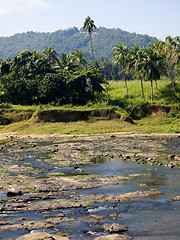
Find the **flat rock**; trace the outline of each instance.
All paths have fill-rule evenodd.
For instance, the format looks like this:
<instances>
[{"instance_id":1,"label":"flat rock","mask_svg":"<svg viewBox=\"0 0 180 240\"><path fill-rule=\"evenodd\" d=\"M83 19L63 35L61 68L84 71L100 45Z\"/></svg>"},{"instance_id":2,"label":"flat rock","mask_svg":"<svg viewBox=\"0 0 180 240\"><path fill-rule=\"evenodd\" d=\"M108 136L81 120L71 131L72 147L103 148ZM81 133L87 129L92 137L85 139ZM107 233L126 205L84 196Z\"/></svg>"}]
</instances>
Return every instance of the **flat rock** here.
<instances>
[{"instance_id":1,"label":"flat rock","mask_svg":"<svg viewBox=\"0 0 180 240\"><path fill-rule=\"evenodd\" d=\"M32 234L30 233L22 236L18 238L12 239L13 240L69 240L69 238L65 237L63 237L56 235L43 232L40 232L36 233L32 233Z\"/></svg>"},{"instance_id":2,"label":"flat rock","mask_svg":"<svg viewBox=\"0 0 180 240\"><path fill-rule=\"evenodd\" d=\"M54 218L49 218L46 220L48 223L57 224L67 222L71 222L77 220L73 217L69 218L65 217L56 217Z\"/></svg>"},{"instance_id":3,"label":"flat rock","mask_svg":"<svg viewBox=\"0 0 180 240\"><path fill-rule=\"evenodd\" d=\"M80 196L75 197L76 200L81 200L88 201L86 200L98 202L101 201L105 202L108 201L117 201L115 202L122 201L129 201L130 199L137 198L143 198L156 195L162 194L162 192L156 189L151 189L147 191L139 191L127 193L119 195L104 195L100 194Z\"/></svg>"},{"instance_id":4,"label":"flat rock","mask_svg":"<svg viewBox=\"0 0 180 240\"><path fill-rule=\"evenodd\" d=\"M133 239L129 236L122 235L116 234L110 234L112 235L108 235L100 236L94 239L95 240L129 240Z\"/></svg>"},{"instance_id":5,"label":"flat rock","mask_svg":"<svg viewBox=\"0 0 180 240\"><path fill-rule=\"evenodd\" d=\"M175 197L170 200L171 202L176 201L180 201L180 196L177 196Z\"/></svg>"},{"instance_id":6,"label":"flat rock","mask_svg":"<svg viewBox=\"0 0 180 240\"><path fill-rule=\"evenodd\" d=\"M53 224L41 221L25 221L20 224L14 224L0 227L1 230L3 230L7 231L13 228L14 229L24 229L31 230L35 229L48 228L54 227L54 225Z\"/></svg>"},{"instance_id":7,"label":"flat rock","mask_svg":"<svg viewBox=\"0 0 180 240\"><path fill-rule=\"evenodd\" d=\"M102 227L103 229L112 233L114 233L123 232L128 230L128 227L126 226L121 225L117 223L112 223L114 224L104 224Z\"/></svg>"}]
</instances>

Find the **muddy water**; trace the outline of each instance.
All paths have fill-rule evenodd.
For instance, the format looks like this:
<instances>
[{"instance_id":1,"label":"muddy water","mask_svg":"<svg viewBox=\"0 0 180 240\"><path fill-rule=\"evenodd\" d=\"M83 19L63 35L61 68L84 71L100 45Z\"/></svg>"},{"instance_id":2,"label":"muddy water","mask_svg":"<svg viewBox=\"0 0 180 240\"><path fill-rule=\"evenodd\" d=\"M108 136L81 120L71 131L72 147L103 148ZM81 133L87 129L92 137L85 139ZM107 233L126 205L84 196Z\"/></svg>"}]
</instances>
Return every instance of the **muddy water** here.
<instances>
[{"instance_id":1,"label":"muddy water","mask_svg":"<svg viewBox=\"0 0 180 240\"><path fill-rule=\"evenodd\" d=\"M115 176L122 175L130 177L134 174L145 174L141 177L135 177L128 181L115 185L110 185L89 189L81 189L73 191L68 191L68 195L62 197L72 200L74 196L80 196L92 194L103 194L107 195L116 194L120 194L142 190L156 189L161 190L164 194L146 198L135 199L123 202L116 202L96 203L88 207L74 208L67 208L54 210L28 211L2 211L0 214L0 219L11 224L22 222L21 217L31 220L43 221L45 215L54 216L60 212L64 213L66 217L75 217L76 220L72 222L60 223L53 228L28 230L24 229L11 229L7 231L0 230L0 240L7 240L18 237L26 233L42 231L52 233L56 233L61 232L66 233L69 238L73 240L92 240L99 236L109 234L102 229L102 225L106 223L117 223L128 226L128 232L122 234L131 236L135 240L180 240L180 201L168 201L176 196L180 195L180 169L160 166L152 166L145 164L138 164L135 162L121 160L117 158L100 158L94 159L94 163L83 165L78 164L78 168L71 166L67 167L57 166L46 161L49 155L49 151L40 150L36 152L30 150L28 151L22 143L22 145L26 151L16 152L7 152L5 151L1 153L1 158L12 165L17 163L17 158L21 159L21 165L33 167L33 171L25 172L20 174L27 174L31 176L40 178L45 177L47 173L58 172L64 172L67 176L84 174L91 175L110 175ZM173 149L174 154L180 154L180 139L174 139L170 141L167 140L164 145L163 153L171 154ZM89 218L92 214L105 217L98 222L90 221ZM2 191L0 194L0 198L6 198L6 193ZM14 173L9 170L8 174L19 174L18 172ZM140 151L148 151L145 148ZM43 145L50 144L44 142ZM112 218L113 213L116 217ZM1 161L2 166L4 161Z\"/></svg>"}]
</instances>

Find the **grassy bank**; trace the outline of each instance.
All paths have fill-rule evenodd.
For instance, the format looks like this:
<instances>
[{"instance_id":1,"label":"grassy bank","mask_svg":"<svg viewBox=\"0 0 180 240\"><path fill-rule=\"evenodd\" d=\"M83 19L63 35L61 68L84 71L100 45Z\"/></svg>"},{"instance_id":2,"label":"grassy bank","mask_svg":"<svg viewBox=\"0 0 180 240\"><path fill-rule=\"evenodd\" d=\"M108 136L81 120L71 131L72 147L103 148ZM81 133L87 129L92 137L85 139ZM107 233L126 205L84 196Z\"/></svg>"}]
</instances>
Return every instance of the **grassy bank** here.
<instances>
[{"instance_id":1,"label":"grassy bank","mask_svg":"<svg viewBox=\"0 0 180 240\"><path fill-rule=\"evenodd\" d=\"M161 111L161 110L154 112L150 111L151 107L151 89L150 82L144 82L144 86L145 100L143 100L142 95L140 81L134 81L128 81L129 96L127 96L124 82L122 81L114 82L116 81L111 81L109 90L110 102L108 106L106 103L106 95L103 96L103 100L95 104L89 103L85 106L53 106L49 105L27 106L17 106L9 104L0 104L1 116L0 115L1 121L5 123L0 125L0 132L18 132L22 134L26 134L35 133L39 134L50 133L75 134L89 134L96 133L119 132L128 132L132 131L149 132L180 132L180 107L179 98L180 100L179 80L177 80L177 92L173 100L171 96L171 90L168 80L162 80L157 82L157 90L154 83L154 98L153 105L165 106L169 105L171 108L170 112ZM46 110L72 110L85 111L99 108L111 108L121 115L124 115L132 118L135 124L130 123L119 119L105 120L104 121L93 118L86 120L88 121L66 122L68 123L58 122L53 123L49 122L35 122L31 116L33 116L37 113Z\"/></svg>"}]
</instances>

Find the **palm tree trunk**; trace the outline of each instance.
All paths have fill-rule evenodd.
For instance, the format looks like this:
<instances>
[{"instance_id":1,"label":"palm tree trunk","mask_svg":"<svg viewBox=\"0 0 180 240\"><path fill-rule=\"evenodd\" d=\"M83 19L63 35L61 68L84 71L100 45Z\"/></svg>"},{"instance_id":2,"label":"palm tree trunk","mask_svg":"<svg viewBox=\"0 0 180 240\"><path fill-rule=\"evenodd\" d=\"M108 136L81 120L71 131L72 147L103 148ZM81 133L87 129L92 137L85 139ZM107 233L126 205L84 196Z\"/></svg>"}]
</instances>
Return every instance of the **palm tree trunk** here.
<instances>
[{"instance_id":1,"label":"palm tree trunk","mask_svg":"<svg viewBox=\"0 0 180 240\"><path fill-rule=\"evenodd\" d=\"M143 85L143 81L141 77L141 86L143 99L145 100L144 90Z\"/></svg>"},{"instance_id":2,"label":"palm tree trunk","mask_svg":"<svg viewBox=\"0 0 180 240\"><path fill-rule=\"evenodd\" d=\"M172 99L174 99L175 87L175 82L173 77L172 79Z\"/></svg>"},{"instance_id":3,"label":"palm tree trunk","mask_svg":"<svg viewBox=\"0 0 180 240\"><path fill-rule=\"evenodd\" d=\"M157 89L157 80L155 80L156 86L156 91Z\"/></svg>"},{"instance_id":4,"label":"palm tree trunk","mask_svg":"<svg viewBox=\"0 0 180 240\"><path fill-rule=\"evenodd\" d=\"M151 103L153 103L153 81L151 79Z\"/></svg>"},{"instance_id":5,"label":"palm tree trunk","mask_svg":"<svg viewBox=\"0 0 180 240\"><path fill-rule=\"evenodd\" d=\"M127 96L128 94L128 90L126 78L124 73L124 79L126 88Z\"/></svg>"},{"instance_id":6,"label":"palm tree trunk","mask_svg":"<svg viewBox=\"0 0 180 240\"><path fill-rule=\"evenodd\" d=\"M92 36L90 34L91 43L91 47L92 51L93 61L95 60L94 53L93 45L92 40Z\"/></svg>"},{"instance_id":7,"label":"palm tree trunk","mask_svg":"<svg viewBox=\"0 0 180 240\"><path fill-rule=\"evenodd\" d=\"M109 94L108 89L109 89L106 77L105 76L104 82L105 80L105 86L107 98L107 104L109 104L109 99L110 101L109 97Z\"/></svg>"}]
</instances>

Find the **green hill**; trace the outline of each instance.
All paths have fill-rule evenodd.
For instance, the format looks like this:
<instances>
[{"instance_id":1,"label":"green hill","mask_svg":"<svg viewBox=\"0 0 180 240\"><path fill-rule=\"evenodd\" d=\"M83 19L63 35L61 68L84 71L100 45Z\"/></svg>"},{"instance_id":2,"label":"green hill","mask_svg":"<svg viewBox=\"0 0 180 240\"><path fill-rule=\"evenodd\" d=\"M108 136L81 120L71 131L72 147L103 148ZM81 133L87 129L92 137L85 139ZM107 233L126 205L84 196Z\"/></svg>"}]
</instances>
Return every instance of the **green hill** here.
<instances>
[{"instance_id":1,"label":"green hill","mask_svg":"<svg viewBox=\"0 0 180 240\"><path fill-rule=\"evenodd\" d=\"M78 30L78 28L74 27L66 30L59 30L55 32L49 33L30 32L18 34L8 37L0 37L0 58L3 59L11 58L24 50L34 51L33 50L41 51L45 49L45 47L50 46L54 49L60 54L64 52L69 53L77 49L84 51L88 58L91 58L91 48L89 35L82 30ZM104 57L111 58L113 53L112 48L116 46L118 43L122 42L126 44L128 48L136 46L145 47L149 44L157 38L144 35L126 32L120 29L110 29L103 27L99 27L93 34L93 40L95 56L97 58Z\"/></svg>"}]
</instances>

